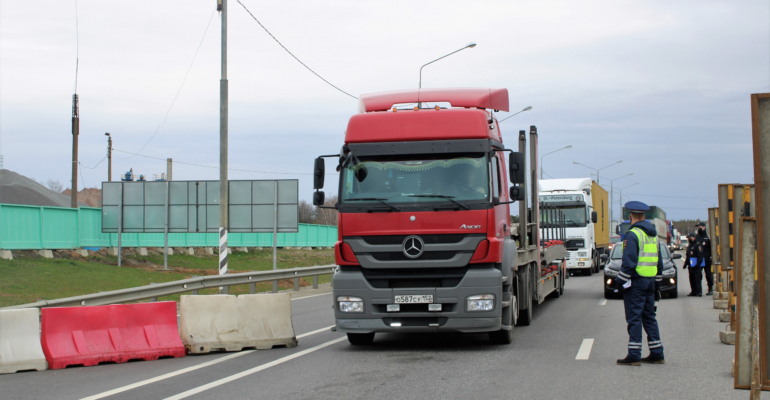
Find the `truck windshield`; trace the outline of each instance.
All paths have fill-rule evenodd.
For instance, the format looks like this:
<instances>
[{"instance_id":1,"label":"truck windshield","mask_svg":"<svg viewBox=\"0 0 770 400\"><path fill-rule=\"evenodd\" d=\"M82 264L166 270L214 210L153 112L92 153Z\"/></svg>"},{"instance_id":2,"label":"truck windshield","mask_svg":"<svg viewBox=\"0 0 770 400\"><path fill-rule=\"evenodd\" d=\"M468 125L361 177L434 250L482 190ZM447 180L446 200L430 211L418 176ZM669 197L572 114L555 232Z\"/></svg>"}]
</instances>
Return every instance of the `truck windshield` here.
<instances>
[{"instance_id":1,"label":"truck windshield","mask_svg":"<svg viewBox=\"0 0 770 400\"><path fill-rule=\"evenodd\" d=\"M586 227L586 208L583 206L577 206L575 207L564 207L560 209L564 214L565 223L566 227Z\"/></svg>"},{"instance_id":2,"label":"truck windshield","mask_svg":"<svg viewBox=\"0 0 770 400\"><path fill-rule=\"evenodd\" d=\"M372 199L380 199L391 204L436 202L454 204L458 202L462 204L485 203L489 202L489 183L486 153L447 153L434 155L405 155L366 157L360 157L361 162L354 166L350 165L343 169L341 179L342 185L341 192L342 202L365 203ZM367 174L361 174L355 175L358 169L365 169Z\"/></svg>"}]
</instances>

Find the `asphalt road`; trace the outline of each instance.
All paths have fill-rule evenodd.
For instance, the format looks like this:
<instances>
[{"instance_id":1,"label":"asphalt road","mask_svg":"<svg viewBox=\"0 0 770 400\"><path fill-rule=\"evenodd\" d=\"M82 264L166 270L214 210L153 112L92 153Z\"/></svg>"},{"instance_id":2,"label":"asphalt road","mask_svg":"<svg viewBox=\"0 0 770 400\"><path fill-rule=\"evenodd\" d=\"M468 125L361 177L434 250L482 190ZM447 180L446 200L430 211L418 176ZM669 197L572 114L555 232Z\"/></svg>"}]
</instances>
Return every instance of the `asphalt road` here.
<instances>
[{"instance_id":1,"label":"asphalt road","mask_svg":"<svg viewBox=\"0 0 770 400\"><path fill-rule=\"evenodd\" d=\"M515 339L512 345L489 345L486 335L437 334L414 335L381 333L370 346L350 346L343 334L331 332L329 327L334 324L330 294L292 300L294 327L299 339L298 347L235 353L221 353L155 361L0 375L0 399L53 399L106 398L110 399L223 398L278 399L351 399L366 398L435 399L501 398L508 399L611 399L624 398L647 399L745 399L749 392L734 390L730 367L735 347L719 343L718 332L724 325L719 322L710 297L689 298L687 275L680 269L679 299L662 299L657 311L666 358L666 365L618 366L614 360L625 357L627 337L621 300L604 301L600 274L589 277L572 277L567 281L565 294L560 299L550 299L535 308L531 327L515 327ZM593 339L593 345L582 352L589 359L575 360L584 339Z\"/></svg>"}]
</instances>

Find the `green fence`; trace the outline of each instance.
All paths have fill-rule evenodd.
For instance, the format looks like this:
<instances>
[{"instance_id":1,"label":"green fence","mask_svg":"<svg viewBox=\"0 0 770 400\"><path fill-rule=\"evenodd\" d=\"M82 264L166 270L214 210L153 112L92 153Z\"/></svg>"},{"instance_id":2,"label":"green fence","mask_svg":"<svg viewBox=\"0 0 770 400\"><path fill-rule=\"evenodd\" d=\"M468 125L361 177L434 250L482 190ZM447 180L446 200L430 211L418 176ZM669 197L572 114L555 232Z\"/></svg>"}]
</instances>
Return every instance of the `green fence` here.
<instances>
[{"instance_id":1,"label":"green fence","mask_svg":"<svg viewBox=\"0 0 770 400\"><path fill-rule=\"evenodd\" d=\"M86 247L117 247L118 234L101 233L101 209L82 207L77 209L67 208L0 204L0 249L12 250L63 249ZM333 226L308 224L299 224L299 233L279 233L277 243L278 247L326 247L333 246L337 239L337 228ZM218 233L169 233L169 247L219 247ZM229 233L227 244L231 247L272 247L272 233ZM160 233L123 233L121 245L125 247L164 247L164 235Z\"/></svg>"}]
</instances>

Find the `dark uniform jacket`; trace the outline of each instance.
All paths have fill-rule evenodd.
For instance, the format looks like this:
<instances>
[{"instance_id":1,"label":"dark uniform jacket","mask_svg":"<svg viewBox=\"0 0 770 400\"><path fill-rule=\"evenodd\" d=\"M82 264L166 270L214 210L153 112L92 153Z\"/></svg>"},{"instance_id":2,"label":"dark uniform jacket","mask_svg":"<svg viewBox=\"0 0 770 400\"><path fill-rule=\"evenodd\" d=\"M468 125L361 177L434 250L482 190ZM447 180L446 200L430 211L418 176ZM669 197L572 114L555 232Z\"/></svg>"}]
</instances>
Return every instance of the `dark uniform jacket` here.
<instances>
[{"instance_id":1,"label":"dark uniform jacket","mask_svg":"<svg viewBox=\"0 0 770 400\"><path fill-rule=\"evenodd\" d=\"M703 252L703 247L697 237L696 237L694 241L689 242L686 252L684 267L693 267L691 264L691 258L697 258L697 263L694 267L700 267L702 263L704 255Z\"/></svg>"},{"instance_id":2,"label":"dark uniform jacket","mask_svg":"<svg viewBox=\"0 0 770 400\"><path fill-rule=\"evenodd\" d=\"M710 239L706 233L705 230L701 231L699 230L695 240L702 248L702 254L705 259L707 263L710 263L712 258L711 250L711 246Z\"/></svg>"},{"instance_id":3,"label":"dark uniform jacket","mask_svg":"<svg viewBox=\"0 0 770 400\"><path fill-rule=\"evenodd\" d=\"M628 232L625 237L621 269L616 279L617 285L623 285L629 279L638 278L642 277L636 271L639 253L639 243L637 235L629 230L634 228L638 228L645 232L648 236L657 237L657 232L654 226L649 221L642 221L634 224L630 227ZM660 242L658 242L658 257L657 272L655 277L656 283L656 289L659 290L662 278L663 262L663 257L660 250Z\"/></svg>"}]
</instances>

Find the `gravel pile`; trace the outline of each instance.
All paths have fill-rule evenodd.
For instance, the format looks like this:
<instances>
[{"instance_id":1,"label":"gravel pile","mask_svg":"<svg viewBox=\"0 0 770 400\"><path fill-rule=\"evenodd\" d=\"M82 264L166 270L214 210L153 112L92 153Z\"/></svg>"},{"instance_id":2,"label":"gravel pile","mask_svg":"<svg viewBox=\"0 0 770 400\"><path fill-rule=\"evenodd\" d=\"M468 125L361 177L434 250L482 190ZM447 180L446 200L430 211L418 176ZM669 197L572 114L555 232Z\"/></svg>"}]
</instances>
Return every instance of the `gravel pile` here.
<instances>
[{"instance_id":1,"label":"gravel pile","mask_svg":"<svg viewBox=\"0 0 770 400\"><path fill-rule=\"evenodd\" d=\"M71 203L70 197L53 191L33 180L17 173L6 169L0 169L0 204L15 204L45 206L60 207L70 207ZM79 203L81 207L87 204Z\"/></svg>"}]
</instances>

